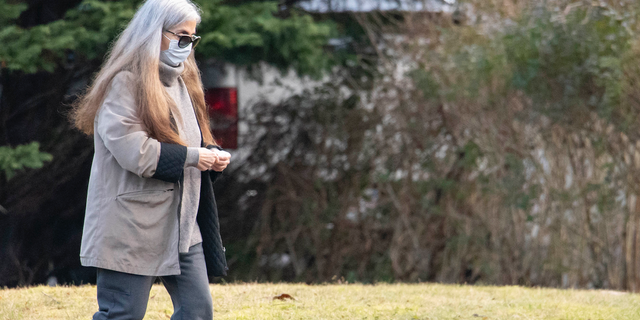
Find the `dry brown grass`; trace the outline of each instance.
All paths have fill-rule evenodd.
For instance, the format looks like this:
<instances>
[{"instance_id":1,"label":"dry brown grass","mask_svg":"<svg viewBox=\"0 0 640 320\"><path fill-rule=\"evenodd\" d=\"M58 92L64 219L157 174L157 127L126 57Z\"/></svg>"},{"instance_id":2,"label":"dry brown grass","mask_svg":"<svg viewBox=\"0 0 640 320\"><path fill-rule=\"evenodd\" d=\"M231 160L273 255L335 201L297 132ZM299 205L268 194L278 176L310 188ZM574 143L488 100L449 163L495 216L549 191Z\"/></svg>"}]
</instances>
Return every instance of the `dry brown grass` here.
<instances>
[{"instance_id":1,"label":"dry brown grass","mask_svg":"<svg viewBox=\"0 0 640 320\"><path fill-rule=\"evenodd\" d=\"M640 295L614 291L542 289L535 288L475 286L428 284L385 284L371 285L353 284L343 285L336 284L324 285L239 283L223 285L211 285L216 319L593 319L637 319L640 312ZM0 290L0 320L40 319L89 319L97 309L96 296L96 287L87 285L78 287L36 287ZM162 285L154 285L145 319L169 319L173 309L169 296ZM283 293L289 294L296 299L277 300L273 298Z\"/></svg>"}]
</instances>

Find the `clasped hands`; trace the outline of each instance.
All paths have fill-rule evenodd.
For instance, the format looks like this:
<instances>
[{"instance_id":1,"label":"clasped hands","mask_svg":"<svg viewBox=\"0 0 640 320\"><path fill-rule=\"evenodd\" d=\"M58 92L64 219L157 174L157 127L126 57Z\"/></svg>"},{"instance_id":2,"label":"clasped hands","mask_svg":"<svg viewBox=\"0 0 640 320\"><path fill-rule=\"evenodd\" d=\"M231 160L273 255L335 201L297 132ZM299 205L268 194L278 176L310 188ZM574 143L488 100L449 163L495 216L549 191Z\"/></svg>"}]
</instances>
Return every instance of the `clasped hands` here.
<instances>
[{"instance_id":1,"label":"clasped hands","mask_svg":"<svg viewBox=\"0 0 640 320\"><path fill-rule=\"evenodd\" d=\"M200 171L211 170L219 172L223 171L227 166L230 162L230 157L232 156L228 152L216 149L199 148L199 159L197 167Z\"/></svg>"}]
</instances>

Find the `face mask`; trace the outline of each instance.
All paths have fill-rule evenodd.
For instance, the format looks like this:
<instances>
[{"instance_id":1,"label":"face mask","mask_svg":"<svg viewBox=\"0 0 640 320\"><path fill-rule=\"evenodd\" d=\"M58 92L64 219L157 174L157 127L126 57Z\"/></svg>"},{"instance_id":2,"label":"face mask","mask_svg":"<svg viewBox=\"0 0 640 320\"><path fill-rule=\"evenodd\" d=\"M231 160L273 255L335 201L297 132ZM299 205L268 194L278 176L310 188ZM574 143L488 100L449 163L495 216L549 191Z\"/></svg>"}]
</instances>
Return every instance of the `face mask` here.
<instances>
[{"instance_id":1,"label":"face mask","mask_svg":"<svg viewBox=\"0 0 640 320\"><path fill-rule=\"evenodd\" d=\"M178 40L170 40L170 44L168 50L161 51L160 55L160 59L164 62L172 66L176 67L182 62L183 62L187 59L191 52L192 44L190 44L184 48L180 48L178 45ZM165 37L167 36L163 34Z\"/></svg>"}]
</instances>

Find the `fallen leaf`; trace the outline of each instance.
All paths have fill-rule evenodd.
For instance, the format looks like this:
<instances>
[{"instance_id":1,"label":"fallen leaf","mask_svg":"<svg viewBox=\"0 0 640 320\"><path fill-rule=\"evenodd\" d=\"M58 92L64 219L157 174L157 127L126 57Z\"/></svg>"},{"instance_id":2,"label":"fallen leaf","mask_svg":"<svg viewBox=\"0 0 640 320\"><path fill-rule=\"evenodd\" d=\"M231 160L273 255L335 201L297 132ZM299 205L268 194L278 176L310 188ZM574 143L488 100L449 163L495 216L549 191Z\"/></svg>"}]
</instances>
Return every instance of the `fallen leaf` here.
<instances>
[{"instance_id":1,"label":"fallen leaf","mask_svg":"<svg viewBox=\"0 0 640 320\"><path fill-rule=\"evenodd\" d=\"M278 296L274 296L273 299L274 300L278 299L279 300L287 300L285 299L297 300L290 295L285 293L284 293Z\"/></svg>"}]
</instances>

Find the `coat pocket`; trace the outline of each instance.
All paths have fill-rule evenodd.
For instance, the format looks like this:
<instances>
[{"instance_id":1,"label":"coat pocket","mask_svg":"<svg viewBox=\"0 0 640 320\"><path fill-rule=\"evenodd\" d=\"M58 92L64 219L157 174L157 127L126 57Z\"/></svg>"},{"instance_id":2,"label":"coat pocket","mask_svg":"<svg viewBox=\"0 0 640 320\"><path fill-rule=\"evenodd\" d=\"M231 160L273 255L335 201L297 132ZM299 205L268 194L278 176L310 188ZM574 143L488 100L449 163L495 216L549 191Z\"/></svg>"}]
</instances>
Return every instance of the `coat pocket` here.
<instances>
[{"instance_id":1,"label":"coat pocket","mask_svg":"<svg viewBox=\"0 0 640 320\"><path fill-rule=\"evenodd\" d=\"M121 210L120 213L122 219L128 221L129 227L140 229L140 231L149 232L153 235L160 231L159 237L164 229L162 222L167 220L170 216L173 199L173 189L165 189L163 190L143 190L124 193L116 196L116 200Z\"/></svg>"},{"instance_id":2,"label":"coat pocket","mask_svg":"<svg viewBox=\"0 0 640 320\"><path fill-rule=\"evenodd\" d=\"M177 203L173 189L165 189L163 190L144 190L124 193L115 197L114 209L105 221L109 235L109 247L119 252L117 254L134 265L149 267L165 263L164 258L174 245L177 247L178 222Z\"/></svg>"},{"instance_id":3,"label":"coat pocket","mask_svg":"<svg viewBox=\"0 0 640 320\"><path fill-rule=\"evenodd\" d=\"M140 190L125 192L117 195L116 198L118 198L123 197L128 198L147 195L160 194L160 193L169 192L174 190L173 188L169 188L167 189L147 190Z\"/></svg>"}]
</instances>

